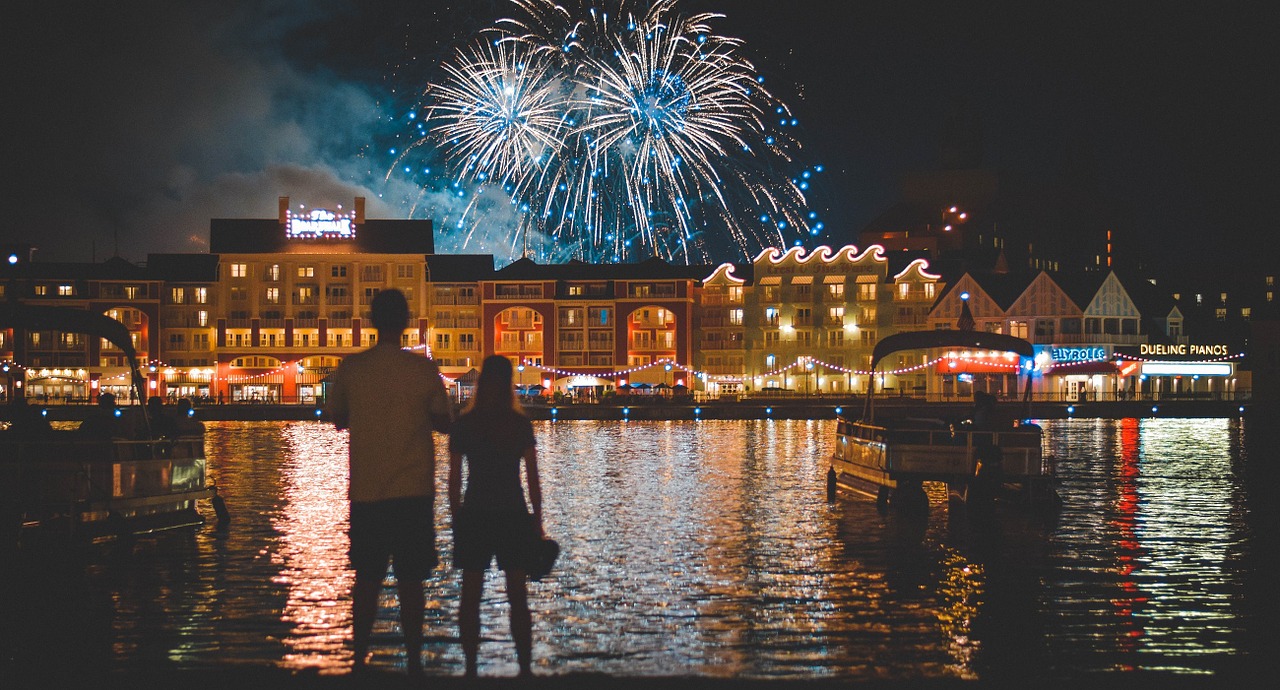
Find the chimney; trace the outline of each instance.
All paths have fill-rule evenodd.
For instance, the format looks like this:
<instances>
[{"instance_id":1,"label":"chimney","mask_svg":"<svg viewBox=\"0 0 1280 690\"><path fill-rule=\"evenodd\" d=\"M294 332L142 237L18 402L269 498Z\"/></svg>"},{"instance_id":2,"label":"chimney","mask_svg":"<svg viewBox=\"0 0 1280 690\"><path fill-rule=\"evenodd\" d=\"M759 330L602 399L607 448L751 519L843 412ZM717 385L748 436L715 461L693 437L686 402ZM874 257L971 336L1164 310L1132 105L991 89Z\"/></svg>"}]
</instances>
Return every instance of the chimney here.
<instances>
[{"instance_id":1,"label":"chimney","mask_svg":"<svg viewBox=\"0 0 1280 690\"><path fill-rule=\"evenodd\" d=\"M354 223L357 225L362 225L365 221L365 197L357 196L354 200Z\"/></svg>"},{"instance_id":2,"label":"chimney","mask_svg":"<svg viewBox=\"0 0 1280 690\"><path fill-rule=\"evenodd\" d=\"M289 197L285 196L281 196L278 200L278 222L282 225L287 224L289 209Z\"/></svg>"}]
</instances>

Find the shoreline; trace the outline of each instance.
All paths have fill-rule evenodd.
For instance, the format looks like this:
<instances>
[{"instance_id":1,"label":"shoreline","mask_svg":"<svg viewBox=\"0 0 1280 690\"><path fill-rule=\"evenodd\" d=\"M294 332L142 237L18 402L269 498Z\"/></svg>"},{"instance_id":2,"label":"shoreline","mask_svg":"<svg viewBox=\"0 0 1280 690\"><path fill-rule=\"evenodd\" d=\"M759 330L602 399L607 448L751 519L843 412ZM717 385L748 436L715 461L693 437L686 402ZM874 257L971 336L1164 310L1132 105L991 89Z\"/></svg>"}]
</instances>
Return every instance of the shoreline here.
<instances>
[{"instance_id":1,"label":"shoreline","mask_svg":"<svg viewBox=\"0 0 1280 690\"><path fill-rule=\"evenodd\" d=\"M618 402L577 404L523 404L524 411L532 420L651 421L745 420L816 420L860 417L865 403L865 397L827 397L823 398L790 398L694 403L657 402L643 399L637 405ZM1250 418L1264 415L1272 408L1258 401L1173 400L1045 402L1033 402L1026 408L1022 402L1005 400L997 407L1005 416L1032 419L1096 418L1103 419L1145 418ZM328 420L321 406L294 404L214 404L196 406L196 417L204 421L287 421ZM875 399L875 413L878 418L911 417L929 417L960 420L972 411L972 401L928 402L918 399L885 397ZM91 404L49 405L47 417L52 421L82 421L96 409ZM9 405L0 405L0 420L9 420Z\"/></svg>"}]
</instances>

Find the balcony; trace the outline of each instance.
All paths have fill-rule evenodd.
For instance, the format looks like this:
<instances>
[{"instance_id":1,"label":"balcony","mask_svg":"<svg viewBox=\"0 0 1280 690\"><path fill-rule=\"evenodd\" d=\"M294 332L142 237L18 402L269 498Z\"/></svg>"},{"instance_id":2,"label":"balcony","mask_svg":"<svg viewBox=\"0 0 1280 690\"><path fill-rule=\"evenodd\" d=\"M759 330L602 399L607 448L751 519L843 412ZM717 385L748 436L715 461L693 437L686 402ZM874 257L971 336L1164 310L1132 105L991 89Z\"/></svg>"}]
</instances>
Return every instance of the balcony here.
<instances>
[{"instance_id":1,"label":"balcony","mask_svg":"<svg viewBox=\"0 0 1280 690\"><path fill-rule=\"evenodd\" d=\"M503 324L506 328L513 329L532 329L536 327L541 327L541 321L536 321L530 317L509 317Z\"/></svg>"},{"instance_id":2,"label":"balcony","mask_svg":"<svg viewBox=\"0 0 1280 690\"><path fill-rule=\"evenodd\" d=\"M670 318L665 320L654 317L645 318L639 317L632 320L633 325L637 328L656 329L663 329L674 326L674 319Z\"/></svg>"},{"instance_id":3,"label":"balcony","mask_svg":"<svg viewBox=\"0 0 1280 690\"><path fill-rule=\"evenodd\" d=\"M328 295L325 300L328 305L335 306L351 306L353 302L351 295Z\"/></svg>"},{"instance_id":4,"label":"balcony","mask_svg":"<svg viewBox=\"0 0 1280 690\"><path fill-rule=\"evenodd\" d=\"M714 350L718 351L725 350L740 350L744 349L744 341L738 340L706 340L699 343L699 348L703 350Z\"/></svg>"}]
</instances>

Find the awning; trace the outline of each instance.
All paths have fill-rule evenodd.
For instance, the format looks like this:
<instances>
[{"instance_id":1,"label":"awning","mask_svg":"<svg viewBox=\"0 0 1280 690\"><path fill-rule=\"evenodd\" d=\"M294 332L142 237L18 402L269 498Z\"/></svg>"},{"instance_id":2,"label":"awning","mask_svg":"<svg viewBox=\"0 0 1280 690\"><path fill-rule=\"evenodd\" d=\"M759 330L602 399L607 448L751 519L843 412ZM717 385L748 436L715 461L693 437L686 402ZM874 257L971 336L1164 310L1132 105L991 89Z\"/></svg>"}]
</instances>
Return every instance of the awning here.
<instances>
[{"instance_id":1,"label":"awning","mask_svg":"<svg viewBox=\"0 0 1280 690\"><path fill-rule=\"evenodd\" d=\"M781 276L764 276L757 281L757 284L762 285L781 285Z\"/></svg>"},{"instance_id":2,"label":"awning","mask_svg":"<svg viewBox=\"0 0 1280 690\"><path fill-rule=\"evenodd\" d=\"M813 276L809 275L798 275L792 277L790 282L792 285L813 284Z\"/></svg>"},{"instance_id":3,"label":"awning","mask_svg":"<svg viewBox=\"0 0 1280 690\"><path fill-rule=\"evenodd\" d=\"M1115 363L1111 361L1088 361L1072 363L1055 363L1044 371L1046 375L1087 375L1102 374L1113 375L1118 373L1118 369Z\"/></svg>"},{"instance_id":4,"label":"awning","mask_svg":"<svg viewBox=\"0 0 1280 690\"><path fill-rule=\"evenodd\" d=\"M1003 363L996 361L966 358L958 358L953 360L944 358L936 364L936 373L944 375L951 375L964 373L975 374L1000 374L1015 375L1021 373L1016 363Z\"/></svg>"},{"instance_id":5,"label":"awning","mask_svg":"<svg viewBox=\"0 0 1280 690\"><path fill-rule=\"evenodd\" d=\"M845 281L845 276L841 275L825 275L823 279L823 284L843 284Z\"/></svg>"}]
</instances>

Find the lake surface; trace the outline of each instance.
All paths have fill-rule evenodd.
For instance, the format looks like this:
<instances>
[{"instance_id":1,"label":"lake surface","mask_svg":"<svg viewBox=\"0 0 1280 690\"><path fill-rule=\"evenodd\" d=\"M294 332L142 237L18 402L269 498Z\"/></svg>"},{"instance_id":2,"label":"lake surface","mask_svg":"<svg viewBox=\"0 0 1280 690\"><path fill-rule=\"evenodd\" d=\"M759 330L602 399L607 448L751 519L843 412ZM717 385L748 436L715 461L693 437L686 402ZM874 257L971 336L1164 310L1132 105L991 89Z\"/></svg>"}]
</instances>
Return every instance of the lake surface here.
<instances>
[{"instance_id":1,"label":"lake surface","mask_svg":"<svg viewBox=\"0 0 1280 690\"><path fill-rule=\"evenodd\" d=\"M1275 445L1250 443L1249 436L1274 438L1259 419L1074 419L1044 422L1047 452L1058 460L1063 507L1054 517L1015 516L997 529L981 527L947 506L944 489L932 487L927 518L879 513L872 500L850 495L828 504L824 480L834 439L833 421L537 422L548 531L563 547L554 575L531 585L537 670L542 673L773 678L926 679L1058 678L1142 670L1194 674L1230 670L1266 653L1275 599L1259 529L1267 509L1247 471L1251 463L1274 464ZM349 662L351 570L346 561L346 435L321 422L209 422L208 463L234 521L224 534L209 525L198 530L53 552L31 548L5 561L2 610L4 664L11 669L74 667L82 670L205 669L249 665L345 672ZM463 665L454 625L460 578L450 565L451 540L444 500L445 459L442 447L438 467L441 565L428 585L426 665L430 675L459 675ZM515 674L501 575L491 570L482 611L481 675ZM403 668L391 579L375 630L375 666Z\"/></svg>"}]
</instances>

